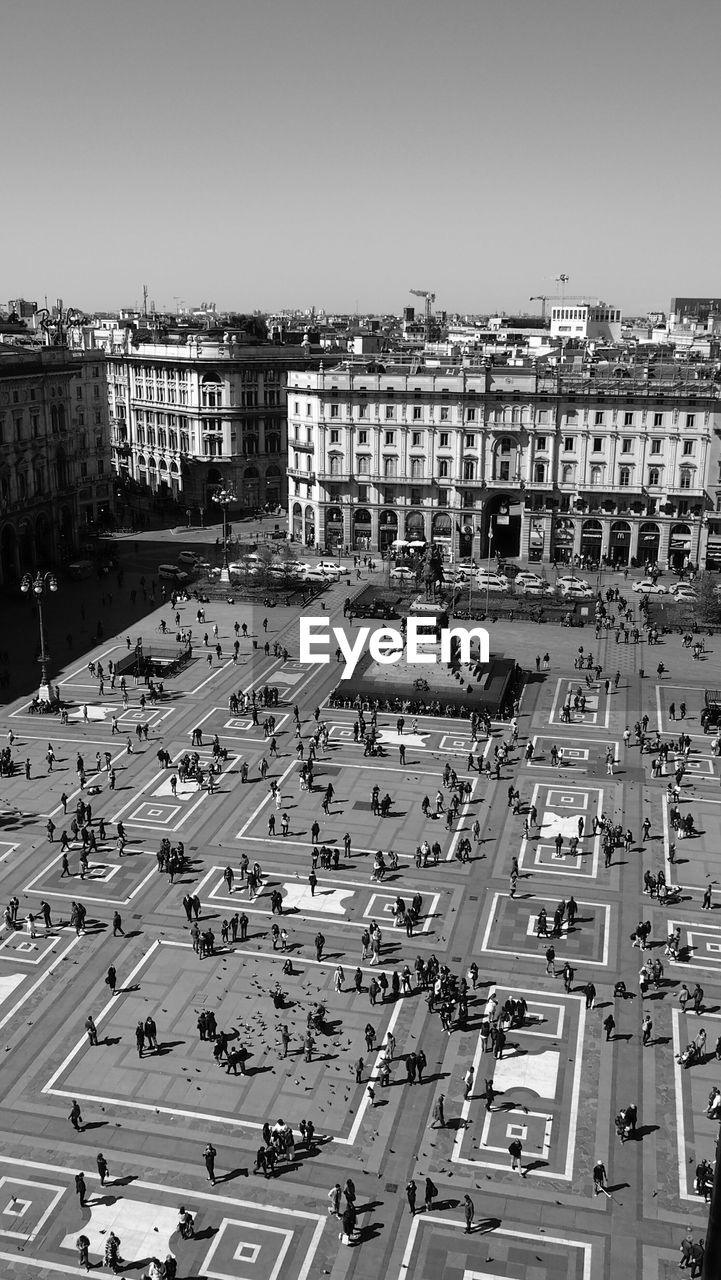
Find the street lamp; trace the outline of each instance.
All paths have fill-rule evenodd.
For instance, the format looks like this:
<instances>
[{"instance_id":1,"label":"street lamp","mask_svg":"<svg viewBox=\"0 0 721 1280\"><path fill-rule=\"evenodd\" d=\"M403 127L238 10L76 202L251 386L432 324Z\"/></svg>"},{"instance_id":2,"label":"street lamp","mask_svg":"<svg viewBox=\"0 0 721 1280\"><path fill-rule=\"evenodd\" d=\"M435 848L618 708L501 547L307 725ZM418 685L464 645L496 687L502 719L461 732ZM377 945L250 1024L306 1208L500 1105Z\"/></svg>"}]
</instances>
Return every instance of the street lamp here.
<instances>
[{"instance_id":1,"label":"street lamp","mask_svg":"<svg viewBox=\"0 0 721 1280\"><path fill-rule=\"evenodd\" d=\"M489 518L488 545L488 573L486 579L486 592L485 613L488 614L489 606L489 598L490 578L493 536L493 529L490 522L490 516Z\"/></svg>"},{"instance_id":2,"label":"street lamp","mask_svg":"<svg viewBox=\"0 0 721 1280\"><path fill-rule=\"evenodd\" d=\"M212 501L218 504L222 507L223 517L223 563L220 575L220 581L224 583L230 583L230 576L227 547L227 510L229 505L237 500L235 492L232 487L227 489L219 489L212 496Z\"/></svg>"},{"instance_id":3,"label":"street lamp","mask_svg":"<svg viewBox=\"0 0 721 1280\"><path fill-rule=\"evenodd\" d=\"M33 579L29 573L23 576L20 586L21 591L25 594L32 590L37 601L39 619L40 645L41 681L38 696L40 701L50 703L52 700L48 678L48 670L49 654L46 650L42 608L42 600L46 590L53 593L57 591L58 585L55 576L50 571L43 574L39 571Z\"/></svg>"}]
</instances>

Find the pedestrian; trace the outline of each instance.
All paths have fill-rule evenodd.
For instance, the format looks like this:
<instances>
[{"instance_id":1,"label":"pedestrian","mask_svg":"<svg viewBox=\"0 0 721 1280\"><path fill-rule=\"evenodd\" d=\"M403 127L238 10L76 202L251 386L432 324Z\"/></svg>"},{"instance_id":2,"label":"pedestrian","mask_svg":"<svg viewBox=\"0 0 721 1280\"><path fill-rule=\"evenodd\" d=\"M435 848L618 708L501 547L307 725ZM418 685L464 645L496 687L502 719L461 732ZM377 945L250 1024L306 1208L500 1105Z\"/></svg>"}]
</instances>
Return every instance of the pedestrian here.
<instances>
[{"instance_id":1,"label":"pedestrian","mask_svg":"<svg viewBox=\"0 0 721 1280\"><path fill-rule=\"evenodd\" d=\"M329 1216L340 1217L341 1205L341 1198L342 1192L340 1183L336 1181L336 1184L332 1187L328 1193L329 1206L328 1211Z\"/></svg>"},{"instance_id":2,"label":"pedestrian","mask_svg":"<svg viewBox=\"0 0 721 1280\"><path fill-rule=\"evenodd\" d=\"M433 1117L432 1128L445 1128L444 1101L444 1094L441 1093L434 1104L432 1113Z\"/></svg>"},{"instance_id":3,"label":"pedestrian","mask_svg":"<svg viewBox=\"0 0 721 1280\"><path fill-rule=\"evenodd\" d=\"M648 1012L644 1017L641 1025L642 1035L642 1043L644 1047L651 1043L651 1034L653 1026L652 1020Z\"/></svg>"},{"instance_id":4,"label":"pedestrian","mask_svg":"<svg viewBox=\"0 0 721 1280\"><path fill-rule=\"evenodd\" d=\"M606 1034L606 1041L611 1041L615 1027L615 1021L612 1014L609 1013L604 1020L603 1024Z\"/></svg>"},{"instance_id":5,"label":"pedestrian","mask_svg":"<svg viewBox=\"0 0 721 1280\"><path fill-rule=\"evenodd\" d=\"M116 995L116 984L117 980L115 967L112 965L108 968L105 980L105 984L109 987L111 995Z\"/></svg>"},{"instance_id":6,"label":"pedestrian","mask_svg":"<svg viewBox=\"0 0 721 1280\"><path fill-rule=\"evenodd\" d=\"M473 1201L471 1199L470 1195L466 1193L463 1199L463 1203L465 1223L465 1233L467 1234L471 1233L473 1221L475 1213Z\"/></svg>"},{"instance_id":7,"label":"pedestrian","mask_svg":"<svg viewBox=\"0 0 721 1280\"><path fill-rule=\"evenodd\" d=\"M416 1201L417 1191L415 1182L412 1180L406 1184L406 1194L408 1202L410 1214L414 1217L416 1210Z\"/></svg>"},{"instance_id":8,"label":"pedestrian","mask_svg":"<svg viewBox=\"0 0 721 1280\"><path fill-rule=\"evenodd\" d=\"M81 1131L84 1129L84 1125L79 1104L75 1099L72 1104L71 1111L69 1117L71 1124L76 1131Z\"/></svg>"},{"instance_id":9,"label":"pedestrian","mask_svg":"<svg viewBox=\"0 0 721 1280\"><path fill-rule=\"evenodd\" d=\"M86 1193L86 1185L83 1172L82 1171L75 1175L75 1189L79 1199L80 1208L85 1206Z\"/></svg>"},{"instance_id":10,"label":"pedestrian","mask_svg":"<svg viewBox=\"0 0 721 1280\"><path fill-rule=\"evenodd\" d=\"M203 1152L203 1158L205 1165L208 1179L211 1183L211 1185L215 1185L216 1180L215 1175L215 1163L217 1152L212 1143L208 1143Z\"/></svg>"},{"instance_id":11,"label":"pedestrian","mask_svg":"<svg viewBox=\"0 0 721 1280\"><path fill-rule=\"evenodd\" d=\"M426 1177L425 1182L425 1187L424 1204L426 1212L430 1212L433 1205L433 1201L438 1195L438 1189L429 1177Z\"/></svg>"},{"instance_id":12,"label":"pedestrian","mask_svg":"<svg viewBox=\"0 0 721 1280\"><path fill-rule=\"evenodd\" d=\"M471 1096L474 1082L474 1069L472 1065L469 1065L464 1075L464 1100L467 1100Z\"/></svg>"},{"instance_id":13,"label":"pedestrian","mask_svg":"<svg viewBox=\"0 0 721 1280\"><path fill-rule=\"evenodd\" d=\"M593 1169L593 1181L594 1195L598 1195L600 1191L604 1191L606 1183L607 1177L605 1166L602 1160L598 1157Z\"/></svg>"},{"instance_id":14,"label":"pedestrian","mask_svg":"<svg viewBox=\"0 0 721 1280\"><path fill-rule=\"evenodd\" d=\"M514 1139L509 1145L508 1150L511 1157L511 1170L519 1172L520 1176L525 1176L522 1164L522 1142L518 1139Z\"/></svg>"},{"instance_id":15,"label":"pedestrian","mask_svg":"<svg viewBox=\"0 0 721 1280\"><path fill-rule=\"evenodd\" d=\"M102 1152L97 1154L96 1161L101 1187L104 1187L108 1176L108 1164Z\"/></svg>"}]
</instances>

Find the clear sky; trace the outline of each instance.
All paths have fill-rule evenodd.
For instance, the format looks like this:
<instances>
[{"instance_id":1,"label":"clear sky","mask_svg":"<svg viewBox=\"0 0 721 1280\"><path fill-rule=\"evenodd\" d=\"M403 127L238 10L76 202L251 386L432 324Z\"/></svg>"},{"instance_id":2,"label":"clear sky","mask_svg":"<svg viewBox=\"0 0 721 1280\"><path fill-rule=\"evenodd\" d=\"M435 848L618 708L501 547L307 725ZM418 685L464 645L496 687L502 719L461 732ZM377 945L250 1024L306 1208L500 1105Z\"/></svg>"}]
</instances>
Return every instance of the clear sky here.
<instances>
[{"instance_id":1,"label":"clear sky","mask_svg":"<svg viewBox=\"0 0 721 1280\"><path fill-rule=\"evenodd\" d=\"M597 295L629 312L668 308L671 295L721 295L717 225L721 180L718 147L721 4L713 0L268 0L3 0L0 30L0 80L3 108L0 300L21 295L95 309L139 302L145 282L159 309L214 300L220 308L273 310L282 306L401 311L413 287L436 291L436 308L452 311L530 310L529 295L557 292L556 276L569 275L568 295Z\"/></svg>"}]
</instances>

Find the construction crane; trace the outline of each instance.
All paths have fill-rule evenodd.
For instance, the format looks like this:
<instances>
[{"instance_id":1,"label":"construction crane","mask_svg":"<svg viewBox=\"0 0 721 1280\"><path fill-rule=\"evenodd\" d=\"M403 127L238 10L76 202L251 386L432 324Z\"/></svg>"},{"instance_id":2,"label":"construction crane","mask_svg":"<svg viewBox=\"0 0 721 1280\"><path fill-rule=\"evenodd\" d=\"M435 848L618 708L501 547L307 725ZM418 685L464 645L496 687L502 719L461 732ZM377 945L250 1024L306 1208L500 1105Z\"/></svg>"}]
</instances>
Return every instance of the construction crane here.
<instances>
[{"instance_id":1,"label":"construction crane","mask_svg":"<svg viewBox=\"0 0 721 1280\"><path fill-rule=\"evenodd\" d=\"M434 292L416 289L409 290L411 295L425 298L425 337L426 341L430 341L432 329L432 307L436 297Z\"/></svg>"},{"instance_id":2,"label":"construction crane","mask_svg":"<svg viewBox=\"0 0 721 1280\"><path fill-rule=\"evenodd\" d=\"M547 301L551 300L551 295L532 295L529 299L529 301L540 300L542 303L542 320L545 324L546 314L546 305Z\"/></svg>"}]
</instances>

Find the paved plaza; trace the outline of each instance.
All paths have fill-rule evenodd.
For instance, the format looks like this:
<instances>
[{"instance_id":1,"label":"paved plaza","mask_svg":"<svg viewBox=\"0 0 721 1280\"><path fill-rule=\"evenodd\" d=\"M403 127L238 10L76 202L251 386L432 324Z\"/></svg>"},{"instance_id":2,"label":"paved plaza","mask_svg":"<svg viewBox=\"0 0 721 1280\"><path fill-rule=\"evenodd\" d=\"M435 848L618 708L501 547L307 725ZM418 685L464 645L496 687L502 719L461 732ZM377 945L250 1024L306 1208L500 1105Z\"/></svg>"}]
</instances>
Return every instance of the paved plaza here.
<instances>
[{"instance_id":1,"label":"paved plaza","mask_svg":"<svg viewBox=\"0 0 721 1280\"><path fill-rule=\"evenodd\" d=\"M710 1091L721 1084L721 759L699 722L704 687L718 687L721 657L712 638L697 663L675 635L653 648L593 640L593 630L497 623L491 631L492 653L517 660L528 674L518 713L518 739L496 777L496 751L512 732L500 721L474 742L468 719L379 712L380 755L365 755L352 710L329 705L339 668L298 662L298 617L289 607L259 611L226 602L207 606L203 632L217 626L223 657L202 646L156 704L141 705L142 687L98 689L87 662L117 660L127 651L125 635L110 638L57 674L69 722L27 714L27 699L6 706L1 726L19 769L1 778L0 871L3 907L17 897L17 926L0 931L0 1130L0 1277L82 1276L76 1241L85 1235L92 1267L102 1271L108 1237L119 1236L122 1273L143 1277L154 1257L176 1256L178 1276L225 1280L314 1280L318 1277L406 1280L666 1280L677 1273L681 1238L703 1238L708 1211L694 1184L698 1162L713 1159L718 1121L706 1115ZM348 1247L328 1195L339 1182L342 1213L355 1189L356 1231ZM295 1138L265 1170L257 1155L280 1120ZM666 760L638 747L635 730L643 718L671 746ZM79 798L92 809L87 867L72 826ZM185 867L170 876L157 858L162 842L184 849ZM339 626L348 587L339 583L324 596L328 618ZM614 1118L633 1105L636 1126L621 1143ZM576 667L580 644L602 668L601 679ZM229 697L254 691L257 709L230 710ZM320 725L311 789L300 777ZM223 753L212 790L207 786L215 736ZM148 636L171 611L167 605L142 622ZM649 893L644 873L665 877L666 894ZM179 607L182 626L197 626L193 600ZM196 750L203 786L181 767ZM412 1082L407 1058L421 1052L426 1064ZM694 1040L702 1047L690 1067L677 1060ZM192 1238L178 1232L183 1209L195 1218ZM593 1168L605 1164L606 1186L594 1195ZM208 1143L216 1149L213 1182L203 1158ZM248 626L234 663L235 623ZM277 705L260 705L267 687L277 690ZM465 1195L473 1201L472 1229L466 1232ZM409 1212L408 1182L416 1184L416 1214ZM521 1176L508 1149L521 1143ZM373 873L379 849L386 872Z\"/></svg>"}]
</instances>

